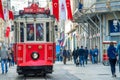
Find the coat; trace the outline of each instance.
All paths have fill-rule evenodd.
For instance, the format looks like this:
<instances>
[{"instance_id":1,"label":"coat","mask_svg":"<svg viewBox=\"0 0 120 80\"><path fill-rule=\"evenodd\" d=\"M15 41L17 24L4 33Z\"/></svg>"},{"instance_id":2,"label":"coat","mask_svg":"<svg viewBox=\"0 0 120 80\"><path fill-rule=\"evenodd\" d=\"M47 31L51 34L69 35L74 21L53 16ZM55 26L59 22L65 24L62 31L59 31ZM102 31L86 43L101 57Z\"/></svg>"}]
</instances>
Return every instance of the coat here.
<instances>
[{"instance_id":1,"label":"coat","mask_svg":"<svg viewBox=\"0 0 120 80\"><path fill-rule=\"evenodd\" d=\"M109 59L116 59L117 58L116 53L116 48L113 46L109 46L107 50L107 52Z\"/></svg>"},{"instance_id":2,"label":"coat","mask_svg":"<svg viewBox=\"0 0 120 80\"><path fill-rule=\"evenodd\" d=\"M0 51L0 55L1 59L8 59L8 55L9 57L8 52L9 51L7 51L5 46L3 45Z\"/></svg>"}]
</instances>

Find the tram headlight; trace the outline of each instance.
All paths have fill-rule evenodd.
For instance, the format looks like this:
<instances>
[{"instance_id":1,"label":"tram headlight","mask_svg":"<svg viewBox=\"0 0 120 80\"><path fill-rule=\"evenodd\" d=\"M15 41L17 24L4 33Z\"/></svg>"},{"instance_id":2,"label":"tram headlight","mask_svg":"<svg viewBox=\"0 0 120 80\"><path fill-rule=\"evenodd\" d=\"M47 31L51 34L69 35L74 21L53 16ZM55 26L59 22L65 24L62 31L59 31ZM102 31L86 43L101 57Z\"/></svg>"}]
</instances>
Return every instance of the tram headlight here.
<instances>
[{"instance_id":1,"label":"tram headlight","mask_svg":"<svg viewBox=\"0 0 120 80\"><path fill-rule=\"evenodd\" d=\"M39 53L35 52L33 52L31 56L33 60L37 60L39 57Z\"/></svg>"}]
</instances>

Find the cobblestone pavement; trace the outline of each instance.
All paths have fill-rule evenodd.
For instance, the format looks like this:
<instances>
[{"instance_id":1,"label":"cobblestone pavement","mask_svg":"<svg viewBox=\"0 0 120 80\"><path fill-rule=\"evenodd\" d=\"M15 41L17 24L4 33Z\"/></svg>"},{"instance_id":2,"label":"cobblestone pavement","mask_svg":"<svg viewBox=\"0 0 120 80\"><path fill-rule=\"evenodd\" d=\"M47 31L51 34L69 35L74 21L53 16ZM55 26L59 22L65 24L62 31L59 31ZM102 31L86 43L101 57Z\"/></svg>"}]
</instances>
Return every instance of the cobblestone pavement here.
<instances>
[{"instance_id":1,"label":"cobblestone pavement","mask_svg":"<svg viewBox=\"0 0 120 80\"><path fill-rule=\"evenodd\" d=\"M98 64L92 64L90 63L84 67L79 66L79 67L74 66L76 65L70 65L73 63L69 62L68 65L69 66L64 66L63 68L68 71L70 71L68 72L74 75L78 78L82 80L120 80L120 73L117 65L116 70L117 77L115 78L112 77L110 70L110 66L105 66L100 63Z\"/></svg>"},{"instance_id":2,"label":"cobblestone pavement","mask_svg":"<svg viewBox=\"0 0 120 80\"><path fill-rule=\"evenodd\" d=\"M54 66L54 72L52 74L48 74L46 77L38 76L27 76L26 78L23 76L19 76L16 72L16 66L12 67L9 68L9 72L8 73L3 75L1 73L0 75L0 80L120 80L120 73L118 69L118 65L116 68L117 72L117 76L118 77L114 78L111 77L110 66L103 66L103 65L99 63L100 64L95 64L87 63L89 64L84 67L80 67L82 66L77 67L72 63L74 62L67 62L66 66L65 64L64 66L62 62L56 62ZM1 72L1 68L0 71Z\"/></svg>"}]
</instances>

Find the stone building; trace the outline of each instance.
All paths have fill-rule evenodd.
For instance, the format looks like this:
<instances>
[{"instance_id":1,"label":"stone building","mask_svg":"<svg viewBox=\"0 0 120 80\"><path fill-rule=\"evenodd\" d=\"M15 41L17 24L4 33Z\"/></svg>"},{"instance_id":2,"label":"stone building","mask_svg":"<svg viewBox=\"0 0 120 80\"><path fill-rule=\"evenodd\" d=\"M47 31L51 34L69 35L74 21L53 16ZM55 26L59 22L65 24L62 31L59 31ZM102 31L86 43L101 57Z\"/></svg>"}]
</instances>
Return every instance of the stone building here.
<instances>
[{"instance_id":1,"label":"stone building","mask_svg":"<svg viewBox=\"0 0 120 80\"><path fill-rule=\"evenodd\" d=\"M103 46L102 42L105 41L114 41L118 42L120 39L120 14L119 16L120 12L120 0L78 0L80 5L79 6L78 8L76 5L76 9L73 16L74 16L74 22L78 23L79 27L80 28L77 28L77 29L79 32L80 40L80 44L84 44L89 47L89 49L95 46L96 45L98 46L100 55L99 54L100 61L102 61L103 47ZM80 31L78 30L79 29L80 29ZM76 4L78 4L77 2Z\"/></svg>"}]
</instances>

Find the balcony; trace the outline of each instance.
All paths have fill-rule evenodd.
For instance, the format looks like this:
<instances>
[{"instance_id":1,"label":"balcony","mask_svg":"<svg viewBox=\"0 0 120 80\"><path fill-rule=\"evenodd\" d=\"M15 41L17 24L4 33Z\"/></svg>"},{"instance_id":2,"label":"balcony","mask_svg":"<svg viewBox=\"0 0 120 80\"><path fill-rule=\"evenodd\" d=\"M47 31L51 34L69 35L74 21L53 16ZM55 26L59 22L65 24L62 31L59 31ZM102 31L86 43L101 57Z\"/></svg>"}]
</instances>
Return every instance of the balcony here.
<instances>
[{"instance_id":1,"label":"balcony","mask_svg":"<svg viewBox=\"0 0 120 80\"><path fill-rule=\"evenodd\" d=\"M120 11L120 0L97 0L96 3L92 4L89 8L83 8L85 7L79 8L78 7L75 11L73 17L74 15L74 21L80 22L84 22L82 21L87 18L86 15L89 15L91 17L95 15L96 14L102 13L106 13L111 12ZM84 5L83 3L82 7Z\"/></svg>"},{"instance_id":2,"label":"balcony","mask_svg":"<svg viewBox=\"0 0 120 80\"><path fill-rule=\"evenodd\" d=\"M106 1L104 0L98 0L96 4L95 5L95 12L102 12L115 11L120 11L120 0L109 0L111 1L107 0ZM93 8L92 7L92 9L93 9Z\"/></svg>"}]
</instances>

